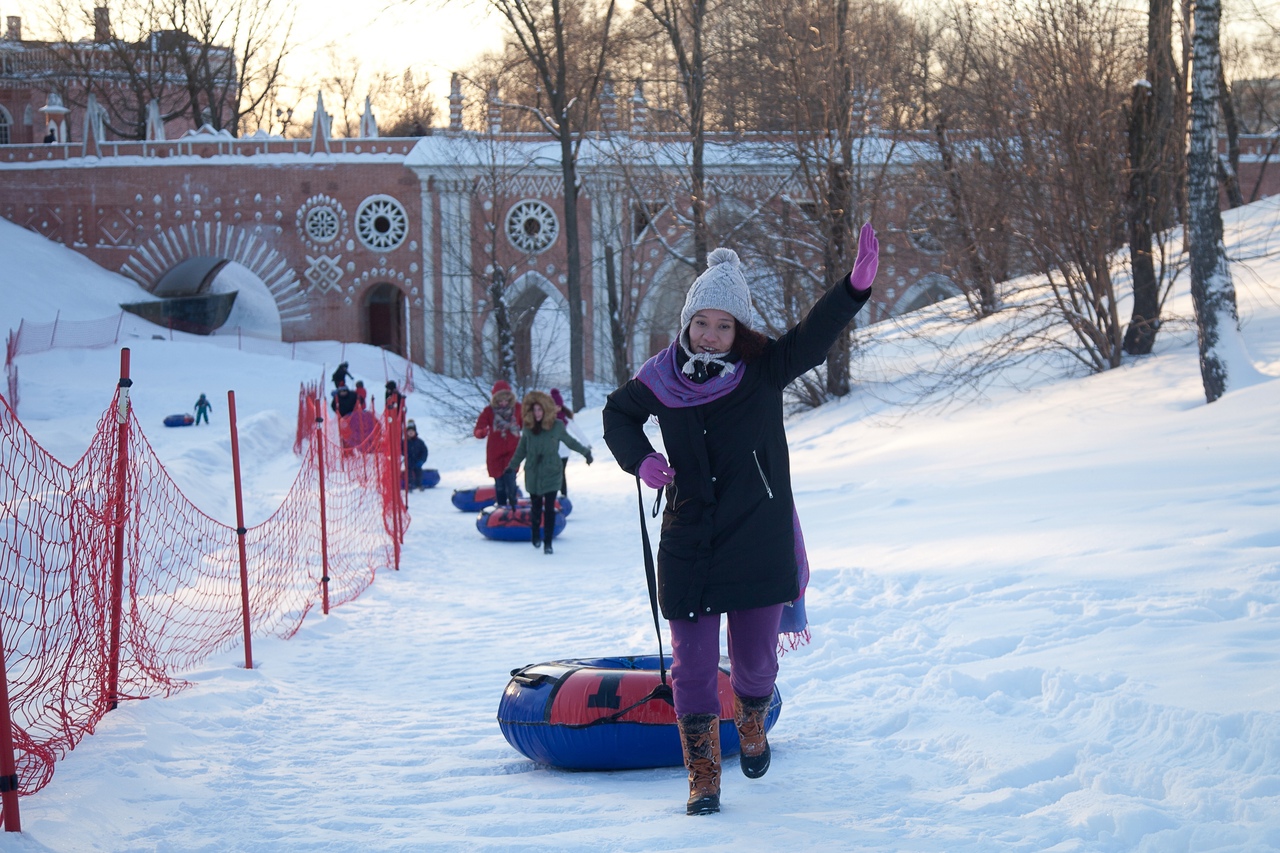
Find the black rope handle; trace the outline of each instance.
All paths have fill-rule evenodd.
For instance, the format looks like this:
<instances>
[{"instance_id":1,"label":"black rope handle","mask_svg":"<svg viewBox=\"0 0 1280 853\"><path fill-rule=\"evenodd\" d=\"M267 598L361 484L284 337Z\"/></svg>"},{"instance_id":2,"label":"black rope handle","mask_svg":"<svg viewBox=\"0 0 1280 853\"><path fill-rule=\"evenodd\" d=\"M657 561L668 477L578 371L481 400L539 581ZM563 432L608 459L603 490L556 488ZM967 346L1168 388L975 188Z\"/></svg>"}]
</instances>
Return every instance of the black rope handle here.
<instances>
[{"instance_id":1,"label":"black rope handle","mask_svg":"<svg viewBox=\"0 0 1280 853\"><path fill-rule=\"evenodd\" d=\"M636 482L646 576L651 610L658 642L661 685L658 686L669 691L662 642L657 594L656 572L650 539L647 531L641 479L637 474ZM660 489L654 504L654 512L655 518L662 494Z\"/></svg>"}]
</instances>

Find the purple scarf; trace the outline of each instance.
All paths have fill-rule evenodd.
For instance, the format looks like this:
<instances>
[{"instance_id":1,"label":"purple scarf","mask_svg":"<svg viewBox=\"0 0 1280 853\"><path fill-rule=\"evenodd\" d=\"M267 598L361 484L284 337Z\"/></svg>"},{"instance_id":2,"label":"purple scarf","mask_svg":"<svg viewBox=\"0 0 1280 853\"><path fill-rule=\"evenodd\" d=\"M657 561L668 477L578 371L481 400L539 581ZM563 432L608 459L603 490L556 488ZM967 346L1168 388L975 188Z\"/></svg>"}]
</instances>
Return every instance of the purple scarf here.
<instances>
[{"instance_id":1,"label":"purple scarf","mask_svg":"<svg viewBox=\"0 0 1280 853\"><path fill-rule=\"evenodd\" d=\"M736 364L733 371L725 371L703 382L696 382L680 370L677 361L677 354L680 350L678 342L673 342L669 347L646 361L635 377L652 391L663 405L672 408L683 408L713 401L727 395L737 387L746 368L743 364Z\"/></svg>"},{"instance_id":2,"label":"purple scarf","mask_svg":"<svg viewBox=\"0 0 1280 853\"><path fill-rule=\"evenodd\" d=\"M746 370L746 364L736 363L733 370L727 370L703 382L696 382L681 371L676 358L681 346L678 341L646 361L635 377L654 393L660 403L669 408L685 408L720 399L737 388ZM800 593L798 598L784 605L779 629L778 648L779 655L805 644L811 639L807 626L804 596L809 578L809 565L799 520L793 503L793 518L797 572Z\"/></svg>"}]
</instances>

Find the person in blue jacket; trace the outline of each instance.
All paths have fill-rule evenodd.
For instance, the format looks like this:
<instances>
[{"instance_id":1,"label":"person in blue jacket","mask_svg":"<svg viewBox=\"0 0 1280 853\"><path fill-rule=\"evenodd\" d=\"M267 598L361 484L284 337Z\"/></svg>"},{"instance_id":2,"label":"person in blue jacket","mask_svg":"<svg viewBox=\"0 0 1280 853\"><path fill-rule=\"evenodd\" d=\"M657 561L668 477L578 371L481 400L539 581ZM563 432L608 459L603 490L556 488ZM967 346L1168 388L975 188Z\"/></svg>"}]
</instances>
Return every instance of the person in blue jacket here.
<instances>
[{"instance_id":1,"label":"person in blue jacket","mask_svg":"<svg viewBox=\"0 0 1280 853\"><path fill-rule=\"evenodd\" d=\"M405 436L405 454L408 486L408 490L420 490L425 488L422 482L424 465L427 461L429 451L425 443L418 435L415 422L411 419L406 423Z\"/></svg>"},{"instance_id":2,"label":"person in blue jacket","mask_svg":"<svg viewBox=\"0 0 1280 853\"><path fill-rule=\"evenodd\" d=\"M604 438L621 468L667 494L657 558L658 603L671 628L673 697L689 778L688 815L720 811L720 765L718 675L722 613L727 617L735 720L741 745L740 768L749 779L763 776L772 760L764 726L777 675L779 639L805 632L802 595L809 569L793 499L784 421L784 389L796 378L824 362L828 351L869 298L878 263L878 243L870 223L863 226L854 270L820 298L797 325L775 340L754 331L749 289L736 252L722 247L708 255L708 268L692 284L681 312L678 338L670 347L646 361L635 377L609 395L603 412ZM656 416L667 456L653 449L643 427Z\"/></svg>"}]
</instances>

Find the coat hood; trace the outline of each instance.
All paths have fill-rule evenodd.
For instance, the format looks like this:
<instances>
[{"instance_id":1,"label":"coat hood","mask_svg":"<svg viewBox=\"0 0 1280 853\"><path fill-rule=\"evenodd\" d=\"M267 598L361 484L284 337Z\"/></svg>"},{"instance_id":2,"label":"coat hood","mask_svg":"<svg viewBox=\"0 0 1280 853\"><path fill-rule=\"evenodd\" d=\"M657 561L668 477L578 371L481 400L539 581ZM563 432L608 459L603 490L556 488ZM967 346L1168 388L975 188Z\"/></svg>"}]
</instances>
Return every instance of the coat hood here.
<instances>
[{"instance_id":1,"label":"coat hood","mask_svg":"<svg viewBox=\"0 0 1280 853\"><path fill-rule=\"evenodd\" d=\"M530 391L525 396L522 402L523 425L525 429L532 429L534 425L533 404L541 404L543 411L543 416L541 422L541 429L546 430L550 429L556 421L556 405L549 395L540 391Z\"/></svg>"}]
</instances>

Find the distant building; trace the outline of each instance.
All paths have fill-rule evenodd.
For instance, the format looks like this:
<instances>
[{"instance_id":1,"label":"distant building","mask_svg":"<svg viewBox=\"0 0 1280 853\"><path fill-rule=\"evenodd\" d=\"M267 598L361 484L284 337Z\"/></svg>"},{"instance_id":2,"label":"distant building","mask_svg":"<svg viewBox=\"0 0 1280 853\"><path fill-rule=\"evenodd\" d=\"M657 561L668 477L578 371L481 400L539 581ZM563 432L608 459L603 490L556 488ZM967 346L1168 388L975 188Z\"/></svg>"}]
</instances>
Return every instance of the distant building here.
<instances>
[{"instance_id":1,"label":"distant building","mask_svg":"<svg viewBox=\"0 0 1280 853\"><path fill-rule=\"evenodd\" d=\"M84 141L80 133L90 101L86 82L92 78L105 139L138 139L180 135L210 120L207 106L191 106L185 66L196 66L197 54L216 77L214 90L234 85L234 55L224 48L199 46L188 34L172 31L158 31L137 43L114 38L107 6L96 7L94 38L68 43L24 40L21 17L8 15L0 49L0 145ZM219 107L219 126L225 126L232 118L225 107ZM153 101L155 116L150 115Z\"/></svg>"},{"instance_id":2,"label":"distant building","mask_svg":"<svg viewBox=\"0 0 1280 853\"><path fill-rule=\"evenodd\" d=\"M319 98L309 140L258 136L239 139L206 130L173 139L111 140L87 112L77 127L80 143L41 146L38 141L0 147L0 216L57 241L161 295L211 292L233 268L240 301L267 309L271 333L286 341L333 340L381 345L435 371L454 376L493 376L497 358L497 288L514 337L519 372L547 386L568 380L568 311L559 155L543 136L504 134L496 110L486 135L462 130L461 99L455 86L449 129L414 138L381 138L367 105L359 139L332 139L329 119ZM618 341L630 368L670 342L692 274L686 198L660 192L687 169L686 142L645 132L641 102L626 133L613 128L585 141L580 153L584 367L587 380L612 381ZM940 244L917 220L924 203L907 179L878 205L881 264L873 301L858 323L874 322L958 293ZM707 150L710 218L721 225L752 221L761 211L801 217L815 207L780 147L737 139L713 139ZM868 138L870 157L885 157L905 175L933 149L899 141L885 154ZM796 249L788 261L807 271L822 269L821 249ZM734 247L750 237L735 231ZM1278 169L1267 180L1280 186Z\"/></svg>"}]
</instances>

